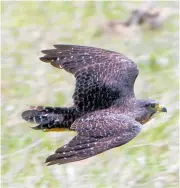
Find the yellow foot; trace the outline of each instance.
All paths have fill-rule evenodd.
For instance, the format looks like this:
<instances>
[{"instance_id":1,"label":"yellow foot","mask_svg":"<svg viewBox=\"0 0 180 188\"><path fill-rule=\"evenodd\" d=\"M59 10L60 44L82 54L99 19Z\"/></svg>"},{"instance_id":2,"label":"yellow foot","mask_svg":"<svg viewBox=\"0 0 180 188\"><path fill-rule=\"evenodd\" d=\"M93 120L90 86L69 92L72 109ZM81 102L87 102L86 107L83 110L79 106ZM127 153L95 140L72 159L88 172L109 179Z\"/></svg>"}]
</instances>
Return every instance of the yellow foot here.
<instances>
[{"instance_id":1,"label":"yellow foot","mask_svg":"<svg viewBox=\"0 0 180 188\"><path fill-rule=\"evenodd\" d=\"M50 129L44 129L44 132L57 132L70 131L70 129L66 128L52 128Z\"/></svg>"}]
</instances>

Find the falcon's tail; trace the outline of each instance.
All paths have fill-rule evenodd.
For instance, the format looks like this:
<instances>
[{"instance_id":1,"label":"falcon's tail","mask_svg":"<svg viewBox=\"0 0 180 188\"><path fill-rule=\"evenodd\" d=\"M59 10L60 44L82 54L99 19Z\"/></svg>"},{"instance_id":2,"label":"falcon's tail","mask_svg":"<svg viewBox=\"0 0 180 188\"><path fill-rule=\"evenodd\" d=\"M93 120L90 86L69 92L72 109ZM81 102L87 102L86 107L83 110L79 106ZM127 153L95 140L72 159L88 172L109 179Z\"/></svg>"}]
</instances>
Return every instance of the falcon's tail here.
<instances>
[{"instance_id":1,"label":"falcon's tail","mask_svg":"<svg viewBox=\"0 0 180 188\"><path fill-rule=\"evenodd\" d=\"M40 124L32 128L37 130L54 131L63 131L69 129L71 125L78 116L79 114L75 108L73 107L68 108L54 107L50 107L34 106L30 106L30 109L22 113L22 118L27 121L30 122Z\"/></svg>"}]
</instances>

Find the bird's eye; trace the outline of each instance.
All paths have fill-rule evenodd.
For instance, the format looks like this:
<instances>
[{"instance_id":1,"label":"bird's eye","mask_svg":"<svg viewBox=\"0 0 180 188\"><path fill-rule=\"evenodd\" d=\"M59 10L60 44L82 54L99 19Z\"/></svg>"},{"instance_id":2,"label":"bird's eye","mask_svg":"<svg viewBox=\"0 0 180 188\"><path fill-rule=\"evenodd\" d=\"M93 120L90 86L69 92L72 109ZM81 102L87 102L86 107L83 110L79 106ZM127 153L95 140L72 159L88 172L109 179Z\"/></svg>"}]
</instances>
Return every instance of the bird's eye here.
<instances>
[{"instance_id":1,"label":"bird's eye","mask_svg":"<svg viewBox=\"0 0 180 188\"><path fill-rule=\"evenodd\" d=\"M156 104L155 105L154 103L150 105L152 108L155 108Z\"/></svg>"}]
</instances>

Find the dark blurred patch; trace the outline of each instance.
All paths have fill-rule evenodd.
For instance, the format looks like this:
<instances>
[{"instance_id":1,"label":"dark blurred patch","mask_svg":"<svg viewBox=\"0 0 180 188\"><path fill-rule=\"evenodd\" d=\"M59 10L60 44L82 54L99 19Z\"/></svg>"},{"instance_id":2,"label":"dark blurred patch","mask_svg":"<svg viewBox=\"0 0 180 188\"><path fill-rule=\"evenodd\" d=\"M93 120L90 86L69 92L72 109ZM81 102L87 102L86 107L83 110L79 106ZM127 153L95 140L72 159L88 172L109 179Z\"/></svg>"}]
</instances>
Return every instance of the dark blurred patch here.
<instances>
[{"instance_id":1,"label":"dark blurred patch","mask_svg":"<svg viewBox=\"0 0 180 188\"><path fill-rule=\"evenodd\" d=\"M153 7L150 5L145 6L147 7L142 7L132 10L129 15L127 15L128 18L124 20L117 19L113 19L109 21L106 22L102 27L98 29L96 34L97 36L103 33L117 34L121 34L125 33L128 35L129 30L132 30L134 26L135 27L139 27L144 26L149 30L157 30L163 28L164 24L166 24L167 21L170 16L174 15L175 11L174 12L173 8L163 8Z\"/></svg>"}]
</instances>

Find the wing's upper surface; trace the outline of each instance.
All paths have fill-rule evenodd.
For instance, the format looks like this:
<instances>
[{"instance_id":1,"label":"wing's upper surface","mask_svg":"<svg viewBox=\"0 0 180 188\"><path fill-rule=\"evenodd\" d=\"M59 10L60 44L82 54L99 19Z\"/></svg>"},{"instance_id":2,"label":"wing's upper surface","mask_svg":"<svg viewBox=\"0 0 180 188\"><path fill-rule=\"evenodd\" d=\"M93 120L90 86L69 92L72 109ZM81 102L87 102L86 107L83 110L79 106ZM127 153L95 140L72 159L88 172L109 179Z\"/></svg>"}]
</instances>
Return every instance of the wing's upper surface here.
<instances>
[{"instance_id":1,"label":"wing's upper surface","mask_svg":"<svg viewBox=\"0 0 180 188\"><path fill-rule=\"evenodd\" d=\"M96 111L92 113L86 115L78 119L72 124L71 129L78 131L78 135L73 138L69 143L58 149L57 149L56 153L48 157L46 161L49 165L58 164L62 164L82 160L96 155L112 148L120 146L128 142L134 138L141 130L141 125L133 119L125 115L101 110L102 111Z\"/></svg>"},{"instance_id":2,"label":"wing's upper surface","mask_svg":"<svg viewBox=\"0 0 180 188\"><path fill-rule=\"evenodd\" d=\"M75 92L73 96L74 102L78 109L84 111L90 111L98 109L103 109L108 107L112 105L113 101L120 98L129 97L134 97L134 83L139 71L136 64L131 60L125 56L119 53L111 51L98 48L84 46L70 45L59 45L55 45L55 49L41 51L46 55L40 58L42 61L51 63L54 67L62 68L71 73L75 75L76 79L76 85Z\"/></svg>"},{"instance_id":3,"label":"wing's upper surface","mask_svg":"<svg viewBox=\"0 0 180 188\"><path fill-rule=\"evenodd\" d=\"M55 49L46 50L42 50L42 53L46 54L45 55L45 56L39 59L45 62L49 62L54 66L58 68L62 68L71 73L74 74L79 70L85 67L95 64L104 62L108 60L108 58L121 55L121 56L127 58L121 54L112 51L106 50L100 48L90 47L85 46L73 45L60 44L58 45L54 45Z\"/></svg>"}]
</instances>

